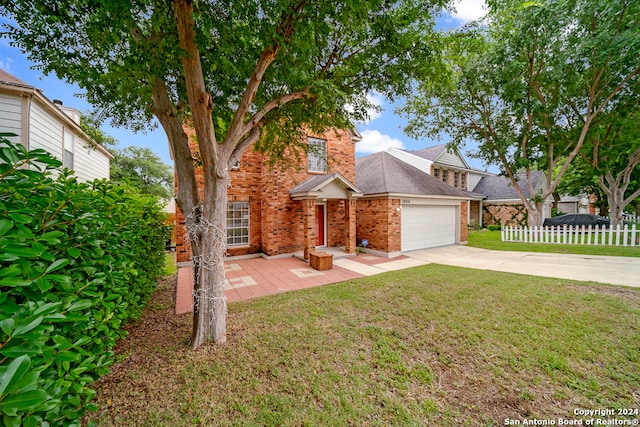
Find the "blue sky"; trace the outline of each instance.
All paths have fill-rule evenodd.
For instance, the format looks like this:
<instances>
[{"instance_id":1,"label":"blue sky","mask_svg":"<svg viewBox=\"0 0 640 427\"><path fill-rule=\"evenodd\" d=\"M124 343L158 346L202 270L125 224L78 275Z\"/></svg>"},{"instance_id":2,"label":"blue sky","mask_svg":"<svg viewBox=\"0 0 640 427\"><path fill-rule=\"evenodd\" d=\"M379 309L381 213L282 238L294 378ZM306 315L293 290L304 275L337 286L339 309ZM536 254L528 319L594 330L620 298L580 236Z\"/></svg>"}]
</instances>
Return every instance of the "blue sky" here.
<instances>
[{"instance_id":1,"label":"blue sky","mask_svg":"<svg viewBox=\"0 0 640 427\"><path fill-rule=\"evenodd\" d=\"M394 113L395 105L391 104L378 94L370 94L370 99L382 108L381 113L373 113L368 123L358 124L358 128L364 139L356 145L357 156L383 151L389 147L393 147L414 150L448 141L444 137L441 141L423 140L415 140L402 133L407 120ZM45 76L38 70L32 69L33 65L18 49L11 47L6 39L0 39L0 68L26 82L42 90L46 98L60 100L67 106L83 111L90 111L91 107L82 96L83 91L77 86L66 84L54 76ZM102 128L108 134L119 140L121 148L132 145L151 148L165 163L172 165L169 153L167 139L161 128L145 134L136 134L126 128L113 128L107 122ZM484 0L462 0L457 2L455 14L443 13L438 22L439 27L444 29L458 27L471 20L482 16ZM467 157L465 157L471 166L480 169L485 169L485 165L478 160ZM462 150L464 155L472 145Z\"/></svg>"}]
</instances>

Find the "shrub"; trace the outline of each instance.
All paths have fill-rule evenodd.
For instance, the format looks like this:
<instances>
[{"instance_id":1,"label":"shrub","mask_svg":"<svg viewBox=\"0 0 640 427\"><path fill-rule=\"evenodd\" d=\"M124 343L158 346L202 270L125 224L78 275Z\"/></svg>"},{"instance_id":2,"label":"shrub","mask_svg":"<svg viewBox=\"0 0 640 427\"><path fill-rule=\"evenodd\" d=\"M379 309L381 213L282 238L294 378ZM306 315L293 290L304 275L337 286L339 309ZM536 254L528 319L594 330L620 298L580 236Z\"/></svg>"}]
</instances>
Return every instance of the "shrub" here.
<instances>
[{"instance_id":1,"label":"shrub","mask_svg":"<svg viewBox=\"0 0 640 427\"><path fill-rule=\"evenodd\" d=\"M487 228L490 231L497 231L501 230L501 226L499 225L488 225Z\"/></svg>"},{"instance_id":2,"label":"shrub","mask_svg":"<svg viewBox=\"0 0 640 427\"><path fill-rule=\"evenodd\" d=\"M67 425L79 425L79 418L84 410L93 407L89 402L96 392L88 386L106 372L113 359L112 347L126 332L121 328L129 319L138 317L155 287L164 262L163 250L167 232L158 201L148 196L141 196L131 189L117 186L103 180L90 183L80 183L66 170L53 180L50 171L59 168L61 163L42 150L27 151L23 146L12 144L0 133L0 314L0 414L0 426Z\"/></svg>"}]
</instances>

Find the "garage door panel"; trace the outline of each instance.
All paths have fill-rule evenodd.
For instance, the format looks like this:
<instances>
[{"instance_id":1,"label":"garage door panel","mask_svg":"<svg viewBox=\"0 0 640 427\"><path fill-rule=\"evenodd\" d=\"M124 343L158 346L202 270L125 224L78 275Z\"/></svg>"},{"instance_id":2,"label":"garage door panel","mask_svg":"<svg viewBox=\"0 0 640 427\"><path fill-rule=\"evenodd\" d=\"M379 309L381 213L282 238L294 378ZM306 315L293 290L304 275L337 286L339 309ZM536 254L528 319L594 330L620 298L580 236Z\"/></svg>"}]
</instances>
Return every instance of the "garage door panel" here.
<instances>
[{"instance_id":1,"label":"garage door panel","mask_svg":"<svg viewBox=\"0 0 640 427\"><path fill-rule=\"evenodd\" d=\"M456 210L454 206L421 206L417 205L409 206L405 205L402 209L401 228L401 246L403 251L407 251L448 245L455 244L456 220Z\"/></svg>"}]
</instances>

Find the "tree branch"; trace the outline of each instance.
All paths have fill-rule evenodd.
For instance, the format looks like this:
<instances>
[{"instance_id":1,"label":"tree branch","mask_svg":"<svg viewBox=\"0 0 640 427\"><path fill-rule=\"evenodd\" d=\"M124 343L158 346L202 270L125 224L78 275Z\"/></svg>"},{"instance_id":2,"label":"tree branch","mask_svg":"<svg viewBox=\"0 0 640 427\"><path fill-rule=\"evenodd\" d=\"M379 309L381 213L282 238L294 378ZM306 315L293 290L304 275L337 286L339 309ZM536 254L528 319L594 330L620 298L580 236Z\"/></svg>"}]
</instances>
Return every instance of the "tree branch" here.
<instances>
[{"instance_id":1,"label":"tree branch","mask_svg":"<svg viewBox=\"0 0 640 427\"><path fill-rule=\"evenodd\" d=\"M280 41L274 40L273 43L267 46L262 53L251 75L225 138L224 144L230 155L235 150L235 146L243 135L243 124L246 116L254 100L261 82L267 69L275 59L281 46ZM280 37L285 41L289 41L295 30L295 23L299 13L302 11L307 4L307 0L300 0L296 4L292 4L290 8L282 14L280 21L276 27L276 36Z\"/></svg>"},{"instance_id":2,"label":"tree branch","mask_svg":"<svg viewBox=\"0 0 640 427\"><path fill-rule=\"evenodd\" d=\"M207 190L207 176L210 171L214 171L219 175L219 171L215 170L221 165L216 165L216 148L215 133L212 118L212 98L206 90L199 50L195 42L195 25L193 17L193 0L173 0L174 10L180 46L183 51L181 56L187 93L194 127L198 138L198 145L203 164L205 183L205 194Z\"/></svg>"}]
</instances>

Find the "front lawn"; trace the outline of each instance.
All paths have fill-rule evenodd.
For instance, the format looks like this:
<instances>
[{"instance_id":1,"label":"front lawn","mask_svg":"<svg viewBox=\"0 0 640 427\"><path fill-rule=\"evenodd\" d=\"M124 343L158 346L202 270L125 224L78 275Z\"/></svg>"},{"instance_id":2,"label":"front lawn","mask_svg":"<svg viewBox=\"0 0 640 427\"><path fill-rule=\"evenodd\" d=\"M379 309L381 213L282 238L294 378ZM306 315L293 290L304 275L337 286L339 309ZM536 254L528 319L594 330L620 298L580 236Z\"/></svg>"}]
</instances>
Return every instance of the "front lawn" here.
<instances>
[{"instance_id":1,"label":"front lawn","mask_svg":"<svg viewBox=\"0 0 640 427\"><path fill-rule=\"evenodd\" d=\"M501 231L491 231L484 229L482 230L470 231L468 237L468 246L497 250L535 252L572 254L595 255L632 257L640 257L640 246L635 247L591 245L565 244L567 245L557 244L527 243L515 242L501 242Z\"/></svg>"},{"instance_id":2,"label":"front lawn","mask_svg":"<svg viewBox=\"0 0 640 427\"><path fill-rule=\"evenodd\" d=\"M397 425L466 426L503 425L506 420L574 418L575 408L639 408L640 391L640 290L435 265L426 266L228 305L228 344L188 351L191 316L172 314L173 282L161 285L144 318L130 326L130 336L117 348L119 362L98 385L98 412L89 415L101 426L155 425L160 426L296 426Z\"/></svg>"}]
</instances>

